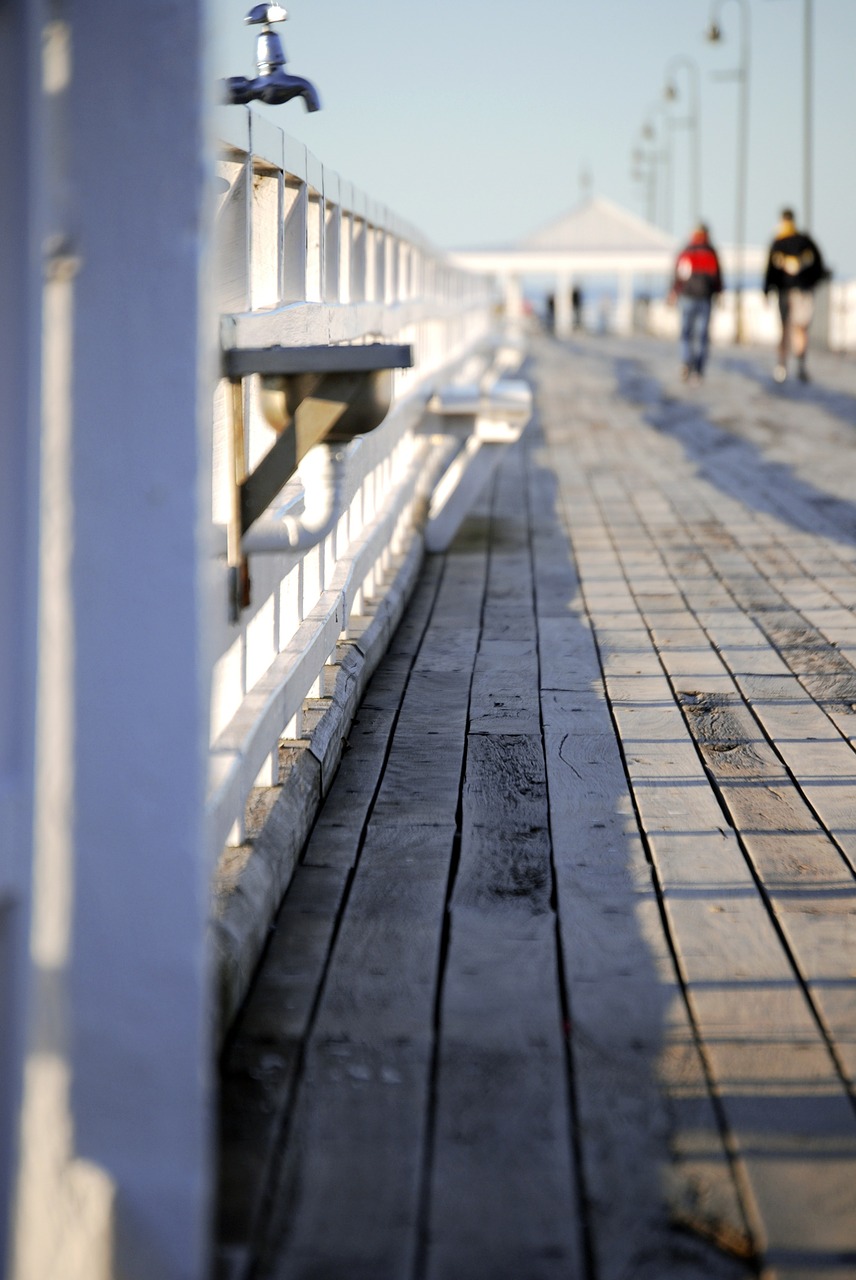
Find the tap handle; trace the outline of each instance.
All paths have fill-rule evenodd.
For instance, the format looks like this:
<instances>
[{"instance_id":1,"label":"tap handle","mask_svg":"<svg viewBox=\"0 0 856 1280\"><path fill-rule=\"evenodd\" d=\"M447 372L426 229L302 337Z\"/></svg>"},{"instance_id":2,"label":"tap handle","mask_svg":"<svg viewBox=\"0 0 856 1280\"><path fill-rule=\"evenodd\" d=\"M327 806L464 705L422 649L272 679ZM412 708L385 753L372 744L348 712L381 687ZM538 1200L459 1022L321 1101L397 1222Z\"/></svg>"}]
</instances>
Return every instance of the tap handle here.
<instances>
[{"instance_id":1,"label":"tap handle","mask_svg":"<svg viewBox=\"0 0 856 1280\"><path fill-rule=\"evenodd\" d=\"M253 7L244 19L246 24L266 24L282 22L286 20L288 16L287 12L281 5L274 3L267 4L263 3Z\"/></svg>"}]
</instances>

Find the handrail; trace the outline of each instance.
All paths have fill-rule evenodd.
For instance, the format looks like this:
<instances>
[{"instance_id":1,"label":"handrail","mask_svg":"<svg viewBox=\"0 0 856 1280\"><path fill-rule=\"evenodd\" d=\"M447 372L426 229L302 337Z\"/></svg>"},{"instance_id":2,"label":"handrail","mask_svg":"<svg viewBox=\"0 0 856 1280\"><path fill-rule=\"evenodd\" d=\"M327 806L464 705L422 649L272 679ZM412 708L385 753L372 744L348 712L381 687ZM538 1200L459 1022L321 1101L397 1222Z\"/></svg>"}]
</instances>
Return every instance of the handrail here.
<instances>
[{"instance_id":1,"label":"handrail","mask_svg":"<svg viewBox=\"0 0 856 1280\"><path fill-rule=\"evenodd\" d=\"M241 604L228 618L227 562L218 556L225 605L215 628L212 675L212 736L208 821L211 856L216 861L224 844L243 841L243 809L254 786L276 784L279 741L300 739L303 702L324 686L324 669L355 612L361 616L382 598L391 561L421 540L428 504L424 478L437 472L449 442L417 433L431 395L465 368L468 378L489 367L499 298L494 280L456 267L414 229L318 163L307 151L256 114L234 106L222 114L220 177L227 184L219 204L217 291L224 373L214 409L213 526L230 528L228 560L239 573ZM328 433L324 413L305 426L290 400L278 441L264 414L271 386L323 403L326 395L350 395L348 379L297 383L319 365L368 365L386 350L412 350L412 363L399 358L388 375L390 410L379 428L328 455L324 445L312 451L324 463L318 484L296 471L288 485L305 480L305 514L277 517L278 494L266 510L241 508L235 497L276 441L286 474ZM287 367L295 371L277 380L271 369ZM373 425L371 416L355 420L362 431ZM237 436L230 427L236 412L242 423ZM262 503L278 481L267 480Z\"/></svg>"}]
</instances>

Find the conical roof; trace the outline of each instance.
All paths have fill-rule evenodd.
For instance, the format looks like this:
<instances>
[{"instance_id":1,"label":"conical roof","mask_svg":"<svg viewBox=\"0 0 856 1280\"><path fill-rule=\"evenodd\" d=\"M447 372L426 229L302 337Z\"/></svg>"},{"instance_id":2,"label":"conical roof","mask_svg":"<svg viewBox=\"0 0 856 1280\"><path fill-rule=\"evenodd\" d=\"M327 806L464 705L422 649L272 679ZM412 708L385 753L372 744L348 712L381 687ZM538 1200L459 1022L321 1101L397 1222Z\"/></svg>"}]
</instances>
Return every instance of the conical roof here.
<instances>
[{"instance_id":1,"label":"conical roof","mask_svg":"<svg viewBox=\"0 0 856 1280\"><path fill-rule=\"evenodd\" d=\"M620 253L656 250L671 250L675 242L672 236L604 197L594 196L587 198L568 212L518 242L516 248L524 250L590 253Z\"/></svg>"}]
</instances>

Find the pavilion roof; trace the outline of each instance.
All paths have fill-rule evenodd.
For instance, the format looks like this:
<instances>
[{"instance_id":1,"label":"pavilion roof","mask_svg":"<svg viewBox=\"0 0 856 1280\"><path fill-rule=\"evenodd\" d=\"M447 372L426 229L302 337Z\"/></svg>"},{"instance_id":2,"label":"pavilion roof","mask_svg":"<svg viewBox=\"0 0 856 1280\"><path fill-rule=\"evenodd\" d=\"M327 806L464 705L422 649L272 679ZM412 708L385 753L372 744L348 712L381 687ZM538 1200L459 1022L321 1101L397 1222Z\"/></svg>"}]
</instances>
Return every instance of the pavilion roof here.
<instances>
[{"instance_id":1,"label":"pavilion roof","mask_svg":"<svg viewBox=\"0 0 856 1280\"><path fill-rule=\"evenodd\" d=\"M629 253L662 250L673 251L676 238L604 197L592 196L586 198L572 209L519 241L514 248L524 250L563 252Z\"/></svg>"}]
</instances>

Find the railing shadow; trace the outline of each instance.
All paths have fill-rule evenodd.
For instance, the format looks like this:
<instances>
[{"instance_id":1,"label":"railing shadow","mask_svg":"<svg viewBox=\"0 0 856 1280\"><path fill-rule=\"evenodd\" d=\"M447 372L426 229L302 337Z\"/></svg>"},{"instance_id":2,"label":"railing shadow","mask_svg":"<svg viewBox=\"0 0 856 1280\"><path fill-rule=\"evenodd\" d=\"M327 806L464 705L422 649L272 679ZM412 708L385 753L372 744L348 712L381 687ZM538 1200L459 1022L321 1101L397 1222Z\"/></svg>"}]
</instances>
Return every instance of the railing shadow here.
<instances>
[{"instance_id":1,"label":"railing shadow","mask_svg":"<svg viewBox=\"0 0 856 1280\"><path fill-rule=\"evenodd\" d=\"M550 796L558 933L566 983L569 1020L569 1069L573 1083L575 1141L595 1274L652 1278L667 1275L745 1277L752 1272L752 1245L730 1172L716 1100L711 1096L681 984L660 919L662 905L644 835L636 817L621 748L606 693L600 652L592 631L574 552L564 521L562 492L552 461L562 452L561 433L551 424L552 459L546 454L541 404L525 441L530 455L534 560L548 552L549 570L537 584L542 653L542 710ZM549 393L550 376L535 361L527 367L540 403ZM585 588L596 591L609 583L588 575Z\"/></svg>"},{"instance_id":2,"label":"railing shadow","mask_svg":"<svg viewBox=\"0 0 856 1280\"><path fill-rule=\"evenodd\" d=\"M745 377L763 388L776 401L787 401L819 408L849 425L856 428L856 395L834 390L814 381L805 383L791 379L783 384L776 384L768 370L762 369L757 362L748 357L722 354L718 358L718 363L721 368Z\"/></svg>"},{"instance_id":3,"label":"railing shadow","mask_svg":"<svg viewBox=\"0 0 856 1280\"><path fill-rule=\"evenodd\" d=\"M717 1096L730 1133L738 1136L740 1159L752 1185L760 1217L776 1244L763 1258L766 1265L808 1270L819 1275L850 1268L855 1260L853 1231L843 1225L855 1202L850 1189L856 1158L852 1105L842 1078L827 1059L807 1009L797 1021L786 1020L777 1034L775 1016L766 1023L763 1010L783 997L802 1005L797 978L741 980L741 957L726 962L728 912L740 912L740 899L757 903L758 891L750 877L728 885L716 859L712 859L712 880L702 883L683 872L676 883L665 884L666 915L678 904L685 926L676 947L688 945L693 960L686 979L690 1007L707 1011L708 1034L703 1034L707 1062L712 1064ZM645 422L677 438L705 477L730 494L782 517L787 515L769 493L752 492L760 471L767 485L789 483L784 495L789 499L799 481L801 502L811 503L820 492L779 464L770 464L756 445L739 439L709 419L703 408L672 396L638 359L585 348L586 359L603 359L614 376L619 397L639 405ZM711 910L722 915L725 934L712 949L709 978L703 939L685 931L688 919L702 922ZM796 1214L790 1223L788 1207L795 1188L809 1180L819 1210L815 1217ZM686 787L687 779L660 776L633 781L639 790ZM793 897L815 900L828 889L801 881L793 886ZM830 972L813 976L814 992L846 986ZM810 1060L812 1043L826 1065L802 1072L799 1050L805 1048L804 1063ZM669 838L691 844L706 833L672 830ZM747 999L759 1013L756 1026L739 1012ZM842 502L839 515L852 522L854 505ZM636 745L624 738L625 751L632 755ZM799 1166L802 1151L811 1153L806 1166ZM842 889L852 891L852 880L842 878ZM852 528L837 535L852 542ZM847 1203L840 1217L835 1205ZM803 900L805 911L817 909ZM806 525L816 532L815 520Z\"/></svg>"},{"instance_id":4,"label":"railing shadow","mask_svg":"<svg viewBox=\"0 0 856 1280\"><path fill-rule=\"evenodd\" d=\"M660 380L646 370L640 357L586 351L587 358L599 358L612 366L618 396L640 407L644 421L660 432L678 441L702 478L753 509L768 514L806 532L821 533L848 544L856 545L856 503L817 487L786 464L768 459L760 447L711 419L703 404L672 395ZM808 403L821 405L822 394L806 386L797 393ZM856 417L856 400L841 395L841 399ZM739 362L741 374L752 368L751 362ZM835 400L835 393L823 393L829 400ZM771 398L780 393L774 383Z\"/></svg>"}]
</instances>

